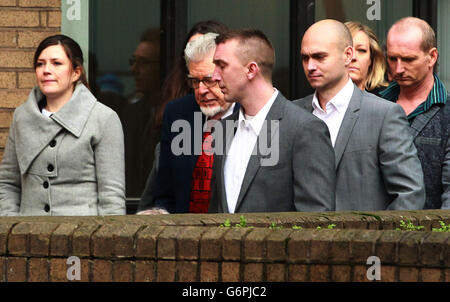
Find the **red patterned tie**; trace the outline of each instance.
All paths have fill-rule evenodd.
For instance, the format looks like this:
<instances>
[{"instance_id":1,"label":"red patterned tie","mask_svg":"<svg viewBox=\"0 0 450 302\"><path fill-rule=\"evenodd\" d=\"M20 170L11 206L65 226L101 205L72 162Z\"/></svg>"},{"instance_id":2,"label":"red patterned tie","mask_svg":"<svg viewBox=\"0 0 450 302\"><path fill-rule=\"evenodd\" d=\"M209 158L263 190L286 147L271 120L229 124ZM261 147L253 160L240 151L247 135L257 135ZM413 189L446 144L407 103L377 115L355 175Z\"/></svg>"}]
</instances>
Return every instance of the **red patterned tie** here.
<instances>
[{"instance_id":1,"label":"red patterned tie","mask_svg":"<svg viewBox=\"0 0 450 302\"><path fill-rule=\"evenodd\" d=\"M210 132L203 132L203 143L202 154L199 156L195 167L193 173L192 185L190 197L190 204L189 213L207 213L208 211L209 203L211 195L211 181L213 161L213 154L211 146L212 137Z\"/></svg>"}]
</instances>

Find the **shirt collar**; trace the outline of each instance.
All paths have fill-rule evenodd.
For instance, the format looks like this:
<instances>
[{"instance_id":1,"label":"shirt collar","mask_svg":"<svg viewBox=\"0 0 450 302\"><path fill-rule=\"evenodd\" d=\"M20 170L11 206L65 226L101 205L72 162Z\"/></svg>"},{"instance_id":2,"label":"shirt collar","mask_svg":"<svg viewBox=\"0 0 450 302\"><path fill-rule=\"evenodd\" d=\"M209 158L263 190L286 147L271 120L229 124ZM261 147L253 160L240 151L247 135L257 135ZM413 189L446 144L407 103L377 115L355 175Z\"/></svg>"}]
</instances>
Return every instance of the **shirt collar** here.
<instances>
[{"instance_id":1,"label":"shirt collar","mask_svg":"<svg viewBox=\"0 0 450 302\"><path fill-rule=\"evenodd\" d=\"M353 94L354 89L354 85L351 79L349 79L345 86L328 102L326 106L331 106L335 109L340 113L342 113L346 111L349 103ZM315 91L312 102L312 107L313 105L314 110L324 111L320 106L317 96L317 91Z\"/></svg>"},{"instance_id":2,"label":"shirt collar","mask_svg":"<svg viewBox=\"0 0 450 302\"><path fill-rule=\"evenodd\" d=\"M271 97L264 106L260 109L258 113L250 119L246 119L243 110L242 106L239 111L239 125L243 125L246 127L248 127L253 130L256 135L258 135L262 128L267 115L273 104L278 95L279 91L275 88L274 87L274 92Z\"/></svg>"},{"instance_id":3,"label":"shirt collar","mask_svg":"<svg viewBox=\"0 0 450 302\"><path fill-rule=\"evenodd\" d=\"M428 96L426 101L430 101L433 100L433 103L440 103L445 104L447 99L447 90L445 86L439 79L437 75L433 72L434 83L432 88ZM390 84L387 88L380 92L380 95L384 98L388 100L396 102L398 98L400 91L400 87L396 81L390 83Z\"/></svg>"}]
</instances>

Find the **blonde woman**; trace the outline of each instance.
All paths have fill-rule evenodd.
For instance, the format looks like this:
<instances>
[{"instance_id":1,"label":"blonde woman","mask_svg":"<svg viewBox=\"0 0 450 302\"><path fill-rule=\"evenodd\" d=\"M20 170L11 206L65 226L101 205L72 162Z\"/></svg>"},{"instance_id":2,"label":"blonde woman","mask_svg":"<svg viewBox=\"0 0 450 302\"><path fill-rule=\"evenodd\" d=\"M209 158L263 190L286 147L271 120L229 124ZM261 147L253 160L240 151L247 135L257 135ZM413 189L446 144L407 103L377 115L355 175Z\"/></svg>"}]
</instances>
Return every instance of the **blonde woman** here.
<instances>
[{"instance_id":1,"label":"blonde woman","mask_svg":"<svg viewBox=\"0 0 450 302\"><path fill-rule=\"evenodd\" d=\"M350 65L350 75L354 83L362 90L366 90L374 93L385 88L388 84L385 79L386 64L382 49L376 36L372 29L365 25L358 22L351 21L344 23L353 35L354 57Z\"/></svg>"}]
</instances>

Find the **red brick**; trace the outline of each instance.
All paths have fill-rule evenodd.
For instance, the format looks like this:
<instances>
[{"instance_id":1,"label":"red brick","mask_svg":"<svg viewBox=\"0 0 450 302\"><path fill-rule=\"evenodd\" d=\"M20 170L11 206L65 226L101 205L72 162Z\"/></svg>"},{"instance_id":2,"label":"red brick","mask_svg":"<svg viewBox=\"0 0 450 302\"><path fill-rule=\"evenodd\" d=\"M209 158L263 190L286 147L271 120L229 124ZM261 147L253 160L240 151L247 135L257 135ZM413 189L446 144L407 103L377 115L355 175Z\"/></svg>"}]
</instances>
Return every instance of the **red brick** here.
<instances>
[{"instance_id":1,"label":"red brick","mask_svg":"<svg viewBox=\"0 0 450 302\"><path fill-rule=\"evenodd\" d=\"M270 233L270 235L266 239L267 259L270 259L272 261L286 261L287 257L287 248L290 234L294 231L293 230L284 229L278 230Z\"/></svg>"},{"instance_id":2,"label":"red brick","mask_svg":"<svg viewBox=\"0 0 450 302\"><path fill-rule=\"evenodd\" d=\"M81 280L69 280L67 275L70 268L71 270L75 264L72 262L67 263L68 258L50 258L50 281L55 282L86 282L90 281L90 261L87 259L80 259L80 276Z\"/></svg>"},{"instance_id":3,"label":"red brick","mask_svg":"<svg viewBox=\"0 0 450 302\"><path fill-rule=\"evenodd\" d=\"M422 268L421 271L421 277L423 282L437 282L444 281L444 277L442 273L442 270L437 268Z\"/></svg>"},{"instance_id":4,"label":"red brick","mask_svg":"<svg viewBox=\"0 0 450 302\"><path fill-rule=\"evenodd\" d=\"M57 8L61 6L61 1L59 0L18 0L18 3L20 7L40 7L38 8L47 7L55 7Z\"/></svg>"},{"instance_id":5,"label":"red brick","mask_svg":"<svg viewBox=\"0 0 450 302\"><path fill-rule=\"evenodd\" d=\"M72 240L72 244L73 254L82 257L87 257L91 255L91 237L95 232L99 226L95 224L83 224L73 233Z\"/></svg>"},{"instance_id":6,"label":"red brick","mask_svg":"<svg viewBox=\"0 0 450 302\"><path fill-rule=\"evenodd\" d=\"M61 25L61 11L50 11L48 12L47 23L48 27L52 27L59 28Z\"/></svg>"},{"instance_id":7,"label":"red brick","mask_svg":"<svg viewBox=\"0 0 450 302\"><path fill-rule=\"evenodd\" d=\"M237 261L241 261L242 249L242 243L244 239L251 229L247 228L232 228L225 234L223 242L223 256L224 260Z\"/></svg>"},{"instance_id":8,"label":"red brick","mask_svg":"<svg viewBox=\"0 0 450 302\"><path fill-rule=\"evenodd\" d=\"M134 274L133 263L129 261L115 261L113 264L113 281L116 282L133 282L134 276Z\"/></svg>"},{"instance_id":9,"label":"red brick","mask_svg":"<svg viewBox=\"0 0 450 302\"><path fill-rule=\"evenodd\" d=\"M0 0L0 6L16 6L16 0Z\"/></svg>"},{"instance_id":10,"label":"red brick","mask_svg":"<svg viewBox=\"0 0 450 302\"><path fill-rule=\"evenodd\" d=\"M351 266L347 265L335 265L331 266L331 281L338 282L350 282L351 280Z\"/></svg>"},{"instance_id":11,"label":"red brick","mask_svg":"<svg viewBox=\"0 0 450 302\"><path fill-rule=\"evenodd\" d=\"M428 233L422 232L408 232L400 241L398 247L398 259L399 263L403 264L412 265L416 265L419 261L420 257L419 256L419 246L424 238Z\"/></svg>"},{"instance_id":12,"label":"red brick","mask_svg":"<svg viewBox=\"0 0 450 302\"><path fill-rule=\"evenodd\" d=\"M146 259L150 258L155 259L157 254L157 239L159 235L164 229L166 227L160 226L148 226L139 232L136 236L136 257L141 258L146 258Z\"/></svg>"},{"instance_id":13,"label":"red brick","mask_svg":"<svg viewBox=\"0 0 450 302\"><path fill-rule=\"evenodd\" d=\"M206 230L202 227L186 227L179 235L177 239L178 245L178 259L189 260L198 260L200 251L200 242L202 235Z\"/></svg>"},{"instance_id":14,"label":"red brick","mask_svg":"<svg viewBox=\"0 0 450 302\"><path fill-rule=\"evenodd\" d=\"M94 260L93 264L92 265L92 271L93 281L96 282L111 282L112 280L112 274L113 266L111 261L101 260Z\"/></svg>"},{"instance_id":15,"label":"red brick","mask_svg":"<svg viewBox=\"0 0 450 302\"><path fill-rule=\"evenodd\" d=\"M50 259L50 281L55 282L68 282L67 275L68 266L67 263L67 259L59 258L54 258Z\"/></svg>"},{"instance_id":16,"label":"red brick","mask_svg":"<svg viewBox=\"0 0 450 302\"><path fill-rule=\"evenodd\" d=\"M314 265L310 265L310 281L315 282L329 282L330 280L330 268L328 265L312 264Z\"/></svg>"},{"instance_id":17,"label":"red brick","mask_svg":"<svg viewBox=\"0 0 450 302\"><path fill-rule=\"evenodd\" d=\"M374 254L380 258L382 264L390 264L397 263L397 244L401 239L402 237L406 235L405 232L392 230L386 230L382 232L382 233L376 244L375 251L377 252Z\"/></svg>"},{"instance_id":18,"label":"red brick","mask_svg":"<svg viewBox=\"0 0 450 302\"><path fill-rule=\"evenodd\" d=\"M116 225L102 225L93 235L91 241L93 256L100 257L100 258L111 257L114 255L114 248L115 244L113 234L116 230Z\"/></svg>"},{"instance_id":19,"label":"red brick","mask_svg":"<svg viewBox=\"0 0 450 302\"><path fill-rule=\"evenodd\" d=\"M333 242L333 238L336 236L339 231L337 230L319 230L314 233L311 241L310 252L310 261L317 263L328 263L329 259L331 256L331 246Z\"/></svg>"},{"instance_id":20,"label":"red brick","mask_svg":"<svg viewBox=\"0 0 450 302\"><path fill-rule=\"evenodd\" d=\"M8 236L11 231L14 224L13 222L2 222L0 225L0 255L6 255L7 251L7 240ZM1 281L1 277L0 279Z\"/></svg>"},{"instance_id":21,"label":"red brick","mask_svg":"<svg viewBox=\"0 0 450 302\"><path fill-rule=\"evenodd\" d=\"M253 229L246 237L244 241L244 259L247 261L262 261L266 258L265 241L266 237L272 232L270 229Z\"/></svg>"},{"instance_id":22,"label":"red brick","mask_svg":"<svg viewBox=\"0 0 450 302\"><path fill-rule=\"evenodd\" d=\"M286 280L286 266L287 265L279 263L281 264L267 264L266 267L267 278L267 282L285 282Z\"/></svg>"},{"instance_id":23,"label":"red brick","mask_svg":"<svg viewBox=\"0 0 450 302\"><path fill-rule=\"evenodd\" d=\"M377 241L380 237L383 231L373 230L365 230L363 231L359 231L353 234L353 237L351 238L350 247L351 256L354 262L361 264L366 264L367 260L370 256L375 256L375 246Z\"/></svg>"},{"instance_id":24,"label":"red brick","mask_svg":"<svg viewBox=\"0 0 450 302\"><path fill-rule=\"evenodd\" d=\"M288 280L290 282L304 282L309 281L308 272L308 267L307 265L299 264L290 264L288 270L289 275Z\"/></svg>"},{"instance_id":25,"label":"red brick","mask_svg":"<svg viewBox=\"0 0 450 302\"><path fill-rule=\"evenodd\" d=\"M155 281L155 270L156 266L154 261L136 261L135 268L135 281L138 282L151 282Z\"/></svg>"},{"instance_id":26,"label":"red brick","mask_svg":"<svg viewBox=\"0 0 450 302\"><path fill-rule=\"evenodd\" d=\"M176 258L177 236L180 231L180 227L168 226L159 234L158 238L157 251L157 255L158 259L175 260Z\"/></svg>"},{"instance_id":27,"label":"red brick","mask_svg":"<svg viewBox=\"0 0 450 302\"><path fill-rule=\"evenodd\" d=\"M381 282L396 282L398 281L397 270L398 272L398 267L394 266L384 265L382 263L381 268Z\"/></svg>"},{"instance_id":28,"label":"red brick","mask_svg":"<svg viewBox=\"0 0 450 302\"><path fill-rule=\"evenodd\" d=\"M6 269L6 258L2 257L0 257L0 282L6 282L6 273L5 275Z\"/></svg>"},{"instance_id":29,"label":"red brick","mask_svg":"<svg viewBox=\"0 0 450 302\"><path fill-rule=\"evenodd\" d=\"M26 271L27 261L26 263L26 258L8 258L7 261L6 274L6 278L8 282L23 282L27 281Z\"/></svg>"},{"instance_id":30,"label":"red brick","mask_svg":"<svg viewBox=\"0 0 450 302\"><path fill-rule=\"evenodd\" d=\"M50 253L50 239L53 232L59 225L55 223L43 222L38 223L33 223L31 226L29 237L30 251L30 255L35 256L48 256Z\"/></svg>"},{"instance_id":31,"label":"red brick","mask_svg":"<svg viewBox=\"0 0 450 302\"><path fill-rule=\"evenodd\" d=\"M28 281L35 282L48 282L49 280L49 266L48 259L44 258L30 258L28 262L28 266L29 276Z\"/></svg>"},{"instance_id":32,"label":"red brick","mask_svg":"<svg viewBox=\"0 0 450 302\"><path fill-rule=\"evenodd\" d=\"M177 264L177 270L178 280L176 281L185 282L194 282L198 281L197 278L198 273L197 272L198 266L198 262L194 261L178 261Z\"/></svg>"},{"instance_id":33,"label":"red brick","mask_svg":"<svg viewBox=\"0 0 450 302\"><path fill-rule=\"evenodd\" d=\"M16 87L16 73L14 72L0 72L0 88L3 89L15 89ZM3 34L5 32L1 32L0 30L0 47L2 46Z\"/></svg>"},{"instance_id":34,"label":"red brick","mask_svg":"<svg viewBox=\"0 0 450 302\"><path fill-rule=\"evenodd\" d=\"M329 250L330 260L334 263L341 263L345 262L348 263L351 259L350 247L350 243L353 239L356 234L362 232L359 230L335 230L335 235L332 242L330 242L329 246Z\"/></svg>"},{"instance_id":35,"label":"red brick","mask_svg":"<svg viewBox=\"0 0 450 302\"><path fill-rule=\"evenodd\" d=\"M372 281L367 278L367 271L369 268L369 266L357 265L356 264L353 268L353 276L352 281L355 282L368 282ZM381 276L380 276L381 278L383 277ZM380 268L381 270L381 267Z\"/></svg>"},{"instance_id":36,"label":"red brick","mask_svg":"<svg viewBox=\"0 0 450 302\"><path fill-rule=\"evenodd\" d=\"M25 89L12 89L14 90L10 90L0 91L0 107L5 108L14 109L24 103L27 99L29 95L30 91L29 89L23 90ZM15 78L14 80L14 86L15 84Z\"/></svg>"},{"instance_id":37,"label":"red brick","mask_svg":"<svg viewBox=\"0 0 450 302\"><path fill-rule=\"evenodd\" d=\"M176 281L176 261L168 261L162 260L157 262L157 282L172 282Z\"/></svg>"},{"instance_id":38,"label":"red brick","mask_svg":"<svg viewBox=\"0 0 450 302\"><path fill-rule=\"evenodd\" d=\"M240 272L240 268L241 264L238 262L223 262L222 265L222 281L225 282L239 282L241 281Z\"/></svg>"},{"instance_id":39,"label":"red brick","mask_svg":"<svg viewBox=\"0 0 450 302\"><path fill-rule=\"evenodd\" d=\"M200 282L218 282L219 280L219 263L215 262L202 262L200 266Z\"/></svg>"},{"instance_id":40,"label":"red brick","mask_svg":"<svg viewBox=\"0 0 450 302\"><path fill-rule=\"evenodd\" d=\"M214 227L212 228L207 228L206 232L202 236L200 243L200 258L203 260L222 260L222 243L224 235L230 230L227 228L220 228Z\"/></svg>"},{"instance_id":41,"label":"red brick","mask_svg":"<svg viewBox=\"0 0 450 302\"><path fill-rule=\"evenodd\" d=\"M51 236L50 255L55 256L68 256L71 252L71 239L73 234L79 225L76 224L65 223L58 226Z\"/></svg>"},{"instance_id":42,"label":"red brick","mask_svg":"<svg viewBox=\"0 0 450 302\"><path fill-rule=\"evenodd\" d=\"M436 232L430 232L428 236L425 239L420 246L420 261L423 265L430 266L439 266L442 264L445 244L444 243L448 240L448 236L444 233Z\"/></svg>"},{"instance_id":43,"label":"red brick","mask_svg":"<svg viewBox=\"0 0 450 302\"><path fill-rule=\"evenodd\" d=\"M247 264L244 264L244 282L260 282L264 281L263 278L263 264L261 263L251 263Z\"/></svg>"},{"instance_id":44,"label":"red brick","mask_svg":"<svg viewBox=\"0 0 450 302\"><path fill-rule=\"evenodd\" d=\"M10 127L11 121L12 123L13 112L7 111L1 111L0 114L0 128L6 128Z\"/></svg>"},{"instance_id":45,"label":"red brick","mask_svg":"<svg viewBox=\"0 0 450 302\"><path fill-rule=\"evenodd\" d=\"M11 255L24 256L29 254L29 239L28 241L30 230L30 223L23 222L14 226L8 239L8 250Z\"/></svg>"},{"instance_id":46,"label":"red brick","mask_svg":"<svg viewBox=\"0 0 450 302\"><path fill-rule=\"evenodd\" d=\"M38 11L16 10L0 10L0 27L36 27L40 25L39 13Z\"/></svg>"},{"instance_id":47,"label":"red brick","mask_svg":"<svg viewBox=\"0 0 450 302\"><path fill-rule=\"evenodd\" d=\"M399 270L399 281L404 282L418 282L419 280L419 271L417 268L409 267L400 267Z\"/></svg>"},{"instance_id":48,"label":"red brick","mask_svg":"<svg viewBox=\"0 0 450 302\"><path fill-rule=\"evenodd\" d=\"M316 230L308 230L297 230L291 233L290 238L288 244L288 262L305 262L309 261L310 249L310 243L312 239L312 235Z\"/></svg>"}]
</instances>

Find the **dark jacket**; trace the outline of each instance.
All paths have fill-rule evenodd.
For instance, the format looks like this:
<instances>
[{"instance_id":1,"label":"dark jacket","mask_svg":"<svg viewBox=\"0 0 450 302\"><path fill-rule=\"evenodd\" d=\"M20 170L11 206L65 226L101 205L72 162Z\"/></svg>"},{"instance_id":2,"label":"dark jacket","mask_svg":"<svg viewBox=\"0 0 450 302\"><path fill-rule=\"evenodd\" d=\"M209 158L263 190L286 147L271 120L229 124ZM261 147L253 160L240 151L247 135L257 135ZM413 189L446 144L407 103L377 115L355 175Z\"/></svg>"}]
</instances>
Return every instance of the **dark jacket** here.
<instances>
[{"instance_id":1,"label":"dark jacket","mask_svg":"<svg viewBox=\"0 0 450 302\"><path fill-rule=\"evenodd\" d=\"M439 104L434 105L426 112L415 117L411 125L410 129L414 137L414 142L418 151L418 155L421 162L424 174L426 193L426 198L425 209L437 209L441 208L450 209L450 142L449 138L450 134L450 95L447 93L447 101L445 105Z\"/></svg>"},{"instance_id":2,"label":"dark jacket","mask_svg":"<svg viewBox=\"0 0 450 302\"><path fill-rule=\"evenodd\" d=\"M195 150L201 149L203 127L206 117L202 114L193 94L181 98L170 102L166 105L161 132L159 167L156 178L156 184L154 194L154 206L163 208L172 213L184 213L189 212L190 195L192 183L192 176L198 157ZM190 135L191 141L189 154L174 155L171 148L172 142L181 132L171 132L172 124L176 121L182 121L190 126ZM194 126L194 115L201 116L201 124L199 120ZM201 139L195 142L195 134ZM239 107L237 103L234 110L237 111ZM175 131L182 131L176 127ZM200 133L195 133L196 130Z\"/></svg>"}]
</instances>

